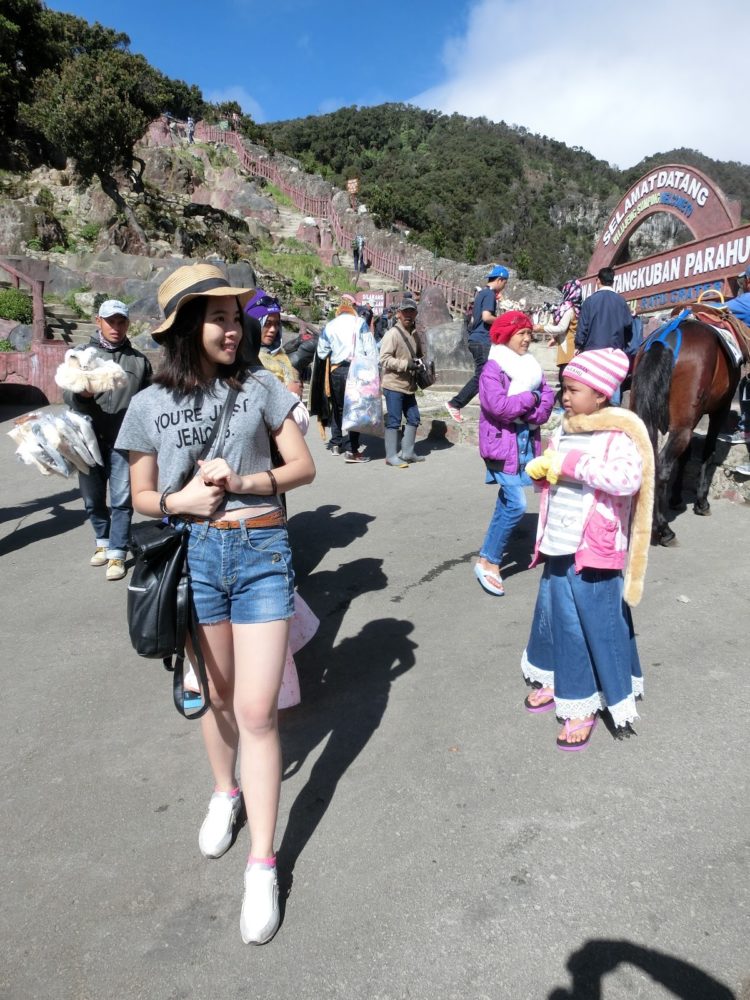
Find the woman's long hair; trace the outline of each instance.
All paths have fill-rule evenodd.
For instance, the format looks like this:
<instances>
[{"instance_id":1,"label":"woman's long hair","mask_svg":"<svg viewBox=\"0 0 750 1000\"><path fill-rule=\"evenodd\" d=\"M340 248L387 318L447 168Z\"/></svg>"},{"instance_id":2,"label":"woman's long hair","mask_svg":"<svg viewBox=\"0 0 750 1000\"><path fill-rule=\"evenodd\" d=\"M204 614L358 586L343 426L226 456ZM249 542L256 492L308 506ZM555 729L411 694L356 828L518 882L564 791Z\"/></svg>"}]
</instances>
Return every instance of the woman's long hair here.
<instances>
[{"instance_id":1,"label":"woman's long hair","mask_svg":"<svg viewBox=\"0 0 750 1000\"><path fill-rule=\"evenodd\" d=\"M241 315L243 336L234 361L229 365L219 365L215 377L207 377L203 370L203 353L201 340L208 297L202 296L191 300L179 309L172 326L163 340L164 356L160 367L153 381L180 396L192 395L198 392L211 393L216 380L222 380L232 388L240 389L252 366L258 363L257 357L260 340L260 327L256 320L245 316L238 301L237 305Z\"/></svg>"}]
</instances>

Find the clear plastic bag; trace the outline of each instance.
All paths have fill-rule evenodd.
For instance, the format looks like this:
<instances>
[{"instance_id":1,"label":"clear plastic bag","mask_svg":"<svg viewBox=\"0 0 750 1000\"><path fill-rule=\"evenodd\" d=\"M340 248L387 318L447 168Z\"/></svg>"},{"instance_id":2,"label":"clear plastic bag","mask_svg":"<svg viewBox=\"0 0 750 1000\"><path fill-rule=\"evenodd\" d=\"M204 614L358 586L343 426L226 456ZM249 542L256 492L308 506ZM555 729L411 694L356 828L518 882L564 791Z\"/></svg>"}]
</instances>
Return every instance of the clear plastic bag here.
<instances>
[{"instance_id":1,"label":"clear plastic bag","mask_svg":"<svg viewBox=\"0 0 750 1000\"><path fill-rule=\"evenodd\" d=\"M342 429L345 433L352 431L368 433L382 431L383 413L378 357L361 354L355 356L351 362L346 383L343 408Z\"/></svg>"}]
</instances>

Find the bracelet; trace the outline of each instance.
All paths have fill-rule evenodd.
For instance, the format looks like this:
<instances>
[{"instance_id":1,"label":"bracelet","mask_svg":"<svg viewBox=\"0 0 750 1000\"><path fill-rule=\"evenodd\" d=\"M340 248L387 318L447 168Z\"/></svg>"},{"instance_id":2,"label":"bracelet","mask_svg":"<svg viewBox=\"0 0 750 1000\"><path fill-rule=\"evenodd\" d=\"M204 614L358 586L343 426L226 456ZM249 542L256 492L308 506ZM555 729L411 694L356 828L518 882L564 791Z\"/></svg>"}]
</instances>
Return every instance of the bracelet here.
<instances>
[{"instance_id":1,"label":"bracelet","mask_svg":"<svg viewBox=\"0 0 750 1000\"><path fill-rule=\"evenodd\" d=\"M159 502L159 508L162 514L167 517L170 517L171 515L166 506L166 499L173 491L167 487L161 495Z\"/></svg>"},{"instance_id":2,"label":"bracelet","mask_svg":"<svg viewBox=\"0 0 750 1000\"><path fill-rule=\"evenodd\" d=\"M270 479L271 487L271 495L277 495L278 491L278 487L276 479L272 471L270 470L264 470Z\"/></svg>"}]
</instances>

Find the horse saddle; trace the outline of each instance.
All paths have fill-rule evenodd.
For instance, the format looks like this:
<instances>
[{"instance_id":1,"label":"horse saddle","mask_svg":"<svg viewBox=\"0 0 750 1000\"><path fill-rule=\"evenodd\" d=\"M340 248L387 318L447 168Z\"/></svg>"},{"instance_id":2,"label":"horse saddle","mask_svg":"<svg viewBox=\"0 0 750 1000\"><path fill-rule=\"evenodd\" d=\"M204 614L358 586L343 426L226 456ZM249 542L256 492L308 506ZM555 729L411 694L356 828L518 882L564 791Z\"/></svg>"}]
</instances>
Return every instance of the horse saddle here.
<instances>
[{"instance_id":1,"label":"horse saddle","mask_svg":"<svg viewBox=\"0 0 750 1000\"><path fill-rule=\"evenodd\" d=\"M682 344L681 323L688 318L697 322L713 335L717 337L734 365L738 367L750 360L750 330L745 331L741 329L744 325L732 314L726 310L712 307L705 304L699 304L682 310L665 325L649 336L643 346L644 352L656 343L661 343L671 351L674 365L677 361Z\"/></svg>"},{"instance_id":2,"label":"horse saddle","mask_svg":"<svg viewBox=\"0 0 750 1000\"><path fill-rule=\"evenodd\" d=\"M682 333L680 325L690 314L690 309L684 309L664 326L658 329L648 336L642 346L642 351L646 353L655 343L660 343L669 349L672 355L672 365L676 363L682 344Z\"/></svg>"},{"instance_id":3,"label":"horse saddle","mask_svg":"<svg viewBox=\"0 0 750 1000\"><path fill-rule=\"evenodd\" d=\"M750 329L736 316L729 309L709 305L705 303L700 303L692 307L692 313L695 319L713 328L724 344L737 367L750 361Z\"/></svg>"}]
</instances>

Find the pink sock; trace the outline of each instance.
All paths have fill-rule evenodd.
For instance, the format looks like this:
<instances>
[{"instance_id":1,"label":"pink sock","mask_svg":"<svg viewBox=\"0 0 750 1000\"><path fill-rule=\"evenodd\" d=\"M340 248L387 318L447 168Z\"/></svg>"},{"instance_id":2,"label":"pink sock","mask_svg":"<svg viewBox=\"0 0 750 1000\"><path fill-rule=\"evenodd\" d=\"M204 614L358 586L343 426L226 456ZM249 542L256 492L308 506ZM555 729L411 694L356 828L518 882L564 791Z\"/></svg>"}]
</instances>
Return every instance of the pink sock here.
<instances>
[{"instance_id":1,"label":"pink sock","mask_svg":"<svg viewBox=\"0 0 750 1000\"><path fill-rule=\"evenodd\" d=\"M224 794L231 798L237 797L240 793L240 787L236 786L229 790L230 791L225 791L215 786L215 793Z\"/></svg>"},{"instance_id":2,"label":"pink sock","mask_svg":"<svg viewBox=\"0 0 750 1000\"><path fill-rule=\"evenodd\" d=\"M268 869L272 869L276 867L276 854L268 858L258 858L250 854L248 858L247 867L255 866L256 865Z\"/></svg>"}]
</instances>

